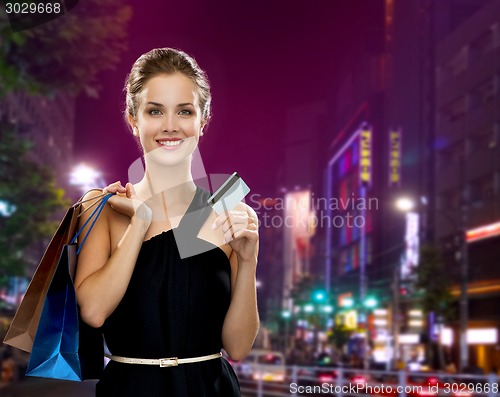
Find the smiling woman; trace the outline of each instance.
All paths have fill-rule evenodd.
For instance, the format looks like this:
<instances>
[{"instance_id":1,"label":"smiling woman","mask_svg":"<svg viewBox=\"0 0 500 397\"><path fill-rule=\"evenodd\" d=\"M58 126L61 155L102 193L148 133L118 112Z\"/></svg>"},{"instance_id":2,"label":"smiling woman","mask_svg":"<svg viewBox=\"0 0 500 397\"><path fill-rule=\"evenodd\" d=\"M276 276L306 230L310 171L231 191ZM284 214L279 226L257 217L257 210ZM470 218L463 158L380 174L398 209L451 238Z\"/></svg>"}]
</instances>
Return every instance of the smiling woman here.
<instances>
[{"instance_id":1,"label":"smiling woman","mask_svg":"<svg viewBox=\"0 0 500 397\"><path fill-rule=\"evenodd\" d=\"M210 118L210 90L207 77L192 58L178 50L165 48L154 50L140 57L133 66L126 85L126 119L144 152L145 176L136 184L116 182L103 190L116 194L109 201L80 254L75 283L82 318L90 325L101 328L112 359L96 387L96 396L145 397L175 396L182 397L240 397L238 381L232 367L221 355L222 347L234 360L240 360L250 351L259 326L256 301L255 276L258 252L258 220L254 211L245 204L239 203L236 208L218 216L211 208L206 206L210 193L194 183L191 171L191 161L204 127ZM203 245L206 249L181 259L178 248L179 238Z\"/></svg>"},{"instance_id":2,"label":"smiling woman","mask_svg":"<svg viewBox=\"0 0 500 397\"><path fill-rule=\"evenodd\" d=\"M173 74L161 74L153 77L145 83L143 89L138 96L139 102L136 115L128 114L128 122L132 127L134 133L139 139L148 161L166 165L177 165L182 161L191 161L192 154L198 144L199 139L206 122L202 117L201 108L199 104L199 95L192 80L183 74L178 72ZM159 148L171 151L176 151L168 156L164 155L163 151L154 151Z\"/></svg>"}]
</instances>

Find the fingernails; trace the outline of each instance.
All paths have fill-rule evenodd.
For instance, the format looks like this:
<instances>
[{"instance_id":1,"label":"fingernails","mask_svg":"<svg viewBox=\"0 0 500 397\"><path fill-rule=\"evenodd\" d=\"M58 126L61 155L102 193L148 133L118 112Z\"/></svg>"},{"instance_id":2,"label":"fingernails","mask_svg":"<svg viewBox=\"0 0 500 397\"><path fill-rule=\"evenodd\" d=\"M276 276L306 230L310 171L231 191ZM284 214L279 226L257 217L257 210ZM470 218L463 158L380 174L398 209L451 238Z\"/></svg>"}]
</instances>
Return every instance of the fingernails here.
<instances>
[{"instance_id":1,"label":"fingernails","mask_svg":"<svg viewBox=\"0 0 500 397\"><path fill-rule=\"evenodd\" d=\"M216 227L216 222L215 222L211 225L211 229L214 230Z\"/></svg>"}]
</instances>

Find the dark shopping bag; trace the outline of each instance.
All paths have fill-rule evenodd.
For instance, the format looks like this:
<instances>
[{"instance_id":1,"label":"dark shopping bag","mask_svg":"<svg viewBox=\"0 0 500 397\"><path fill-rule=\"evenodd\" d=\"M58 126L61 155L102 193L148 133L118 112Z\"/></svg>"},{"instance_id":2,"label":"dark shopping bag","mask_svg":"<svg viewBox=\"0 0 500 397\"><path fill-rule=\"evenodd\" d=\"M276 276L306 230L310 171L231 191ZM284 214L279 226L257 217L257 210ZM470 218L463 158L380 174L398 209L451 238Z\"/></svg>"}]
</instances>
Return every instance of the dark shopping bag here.
<instances>
[{"instance_id":1,"label":"dark shopping bag","mask_svg":"<svg viewBox=\"0 0 500 397\"><path fill-rule=\"evenodd\" d=\"M59 262L46 295L31 353L26 375L78 381L82 379L80 362L78 353L79 347L79 334L78 313L75 290L70 275L71 262L76 260L76 245L64 245Z\"/></svg>"},{"instance_id":2,"label":"dark shopping bag","mask_svg":"<svg viewBox=\"0 0 500 397\"><path fill-rule=\"evenodd\" d=\"M51 240L33 276L28 288L5 336L4 343L27 352L31 352L32 347L42 310L45 297L56 268L63 249L64 245L69 244L76 232L76 228L78 221L78 207L72 205L67 211L57 230Z\"/></svg>"},{"instance_id":3,"label":"dark shopping bag","mask_svg":"<svg viewBox=\"0 0 500 397\"><path fill-rule=\"evenodd\" d=\"M31 354L26 375L68 380L78 380L98 378L102 372L104 351L101 331L93 328L84 323L79 316L75 291L72 278L76 269L77 256L112 193L94 198L102 198L91 206L98 204L80 230L75 234L77 218L81 208L81 200L69 209L38 268L44 263L47 252L59 250L60 255L55 265L47 266L43 273L37 269L27 293L35 281L39 296L37 300L32 292L30 301L23 308L24 298L13 322L17 335L9 340L7 334L6 343L15 346L21 342L23 347L30 348ZM37 306L42 307L37 323L36 333L32 345L29 344L29 331L35 321L25 321L30 312L36 314ZM92 222L85 237L78 245L74 242L90 221ZM69 234L74 236L70 242L61 242L61 237ZM42 281L48 285L45 293L39 291ZM54 241L59 234L59 241Z\"/></svg>"}]
</instances>

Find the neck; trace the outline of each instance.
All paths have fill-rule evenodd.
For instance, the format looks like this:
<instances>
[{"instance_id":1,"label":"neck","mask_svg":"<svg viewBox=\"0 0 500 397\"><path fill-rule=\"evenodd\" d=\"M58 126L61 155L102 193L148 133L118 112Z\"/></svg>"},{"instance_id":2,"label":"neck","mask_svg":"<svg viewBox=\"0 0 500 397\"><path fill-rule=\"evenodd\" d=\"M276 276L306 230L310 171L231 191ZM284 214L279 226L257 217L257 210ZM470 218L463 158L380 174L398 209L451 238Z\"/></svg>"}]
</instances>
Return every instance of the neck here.
<instances>
[{"instance_id":1,"label":"neck","mask_svg":"<svg viewBox=\"0 0 500 397\"><path fill-rule=\"evenodd\" d=\"M138 195L150 197L157 195L163 192L168 196L182 199L182 197L190 196L196 188L191 171L191 158L189 157L179 164L168 166L156 162L150 159L146 154L145 159L146 170L144 177L139 183L140 188L138 190Z\"/></svg>"}]
</instances>

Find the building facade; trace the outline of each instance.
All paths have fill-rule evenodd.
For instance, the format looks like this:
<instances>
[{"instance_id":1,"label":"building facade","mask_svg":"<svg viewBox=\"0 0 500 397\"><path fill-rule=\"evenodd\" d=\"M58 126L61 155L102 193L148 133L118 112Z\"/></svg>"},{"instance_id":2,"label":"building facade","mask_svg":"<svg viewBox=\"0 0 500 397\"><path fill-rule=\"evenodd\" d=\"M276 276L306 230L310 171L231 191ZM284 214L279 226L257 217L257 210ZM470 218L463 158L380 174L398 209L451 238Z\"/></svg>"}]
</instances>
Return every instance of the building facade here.
<instances>
[{"instance_id":1,"label":"building facade","mask_svg":"<svg viewBox=\"0 0 500 397\"><path fill-rule=\"evenodd\" d=\"M467 316L461 320L466 322L468 333L484 332L496 335L500 332L500 315L497 308L500 304L500 234L498 228L500 218L500 2L492 1L483 7L437 45L436 50L436 166L435 170L436 186L436 238L447 250L447 264L455 285L453 292L461 304L466 304ZM499 340L497 336L481 340L469 340L469 363L489 371L500 366ZM460 326L465 324L453 323L451 327L456 355ZM460 237L465 231L465 242ZM453 255L458 251L460 256Z\"/></svg>"}]
</instances>

